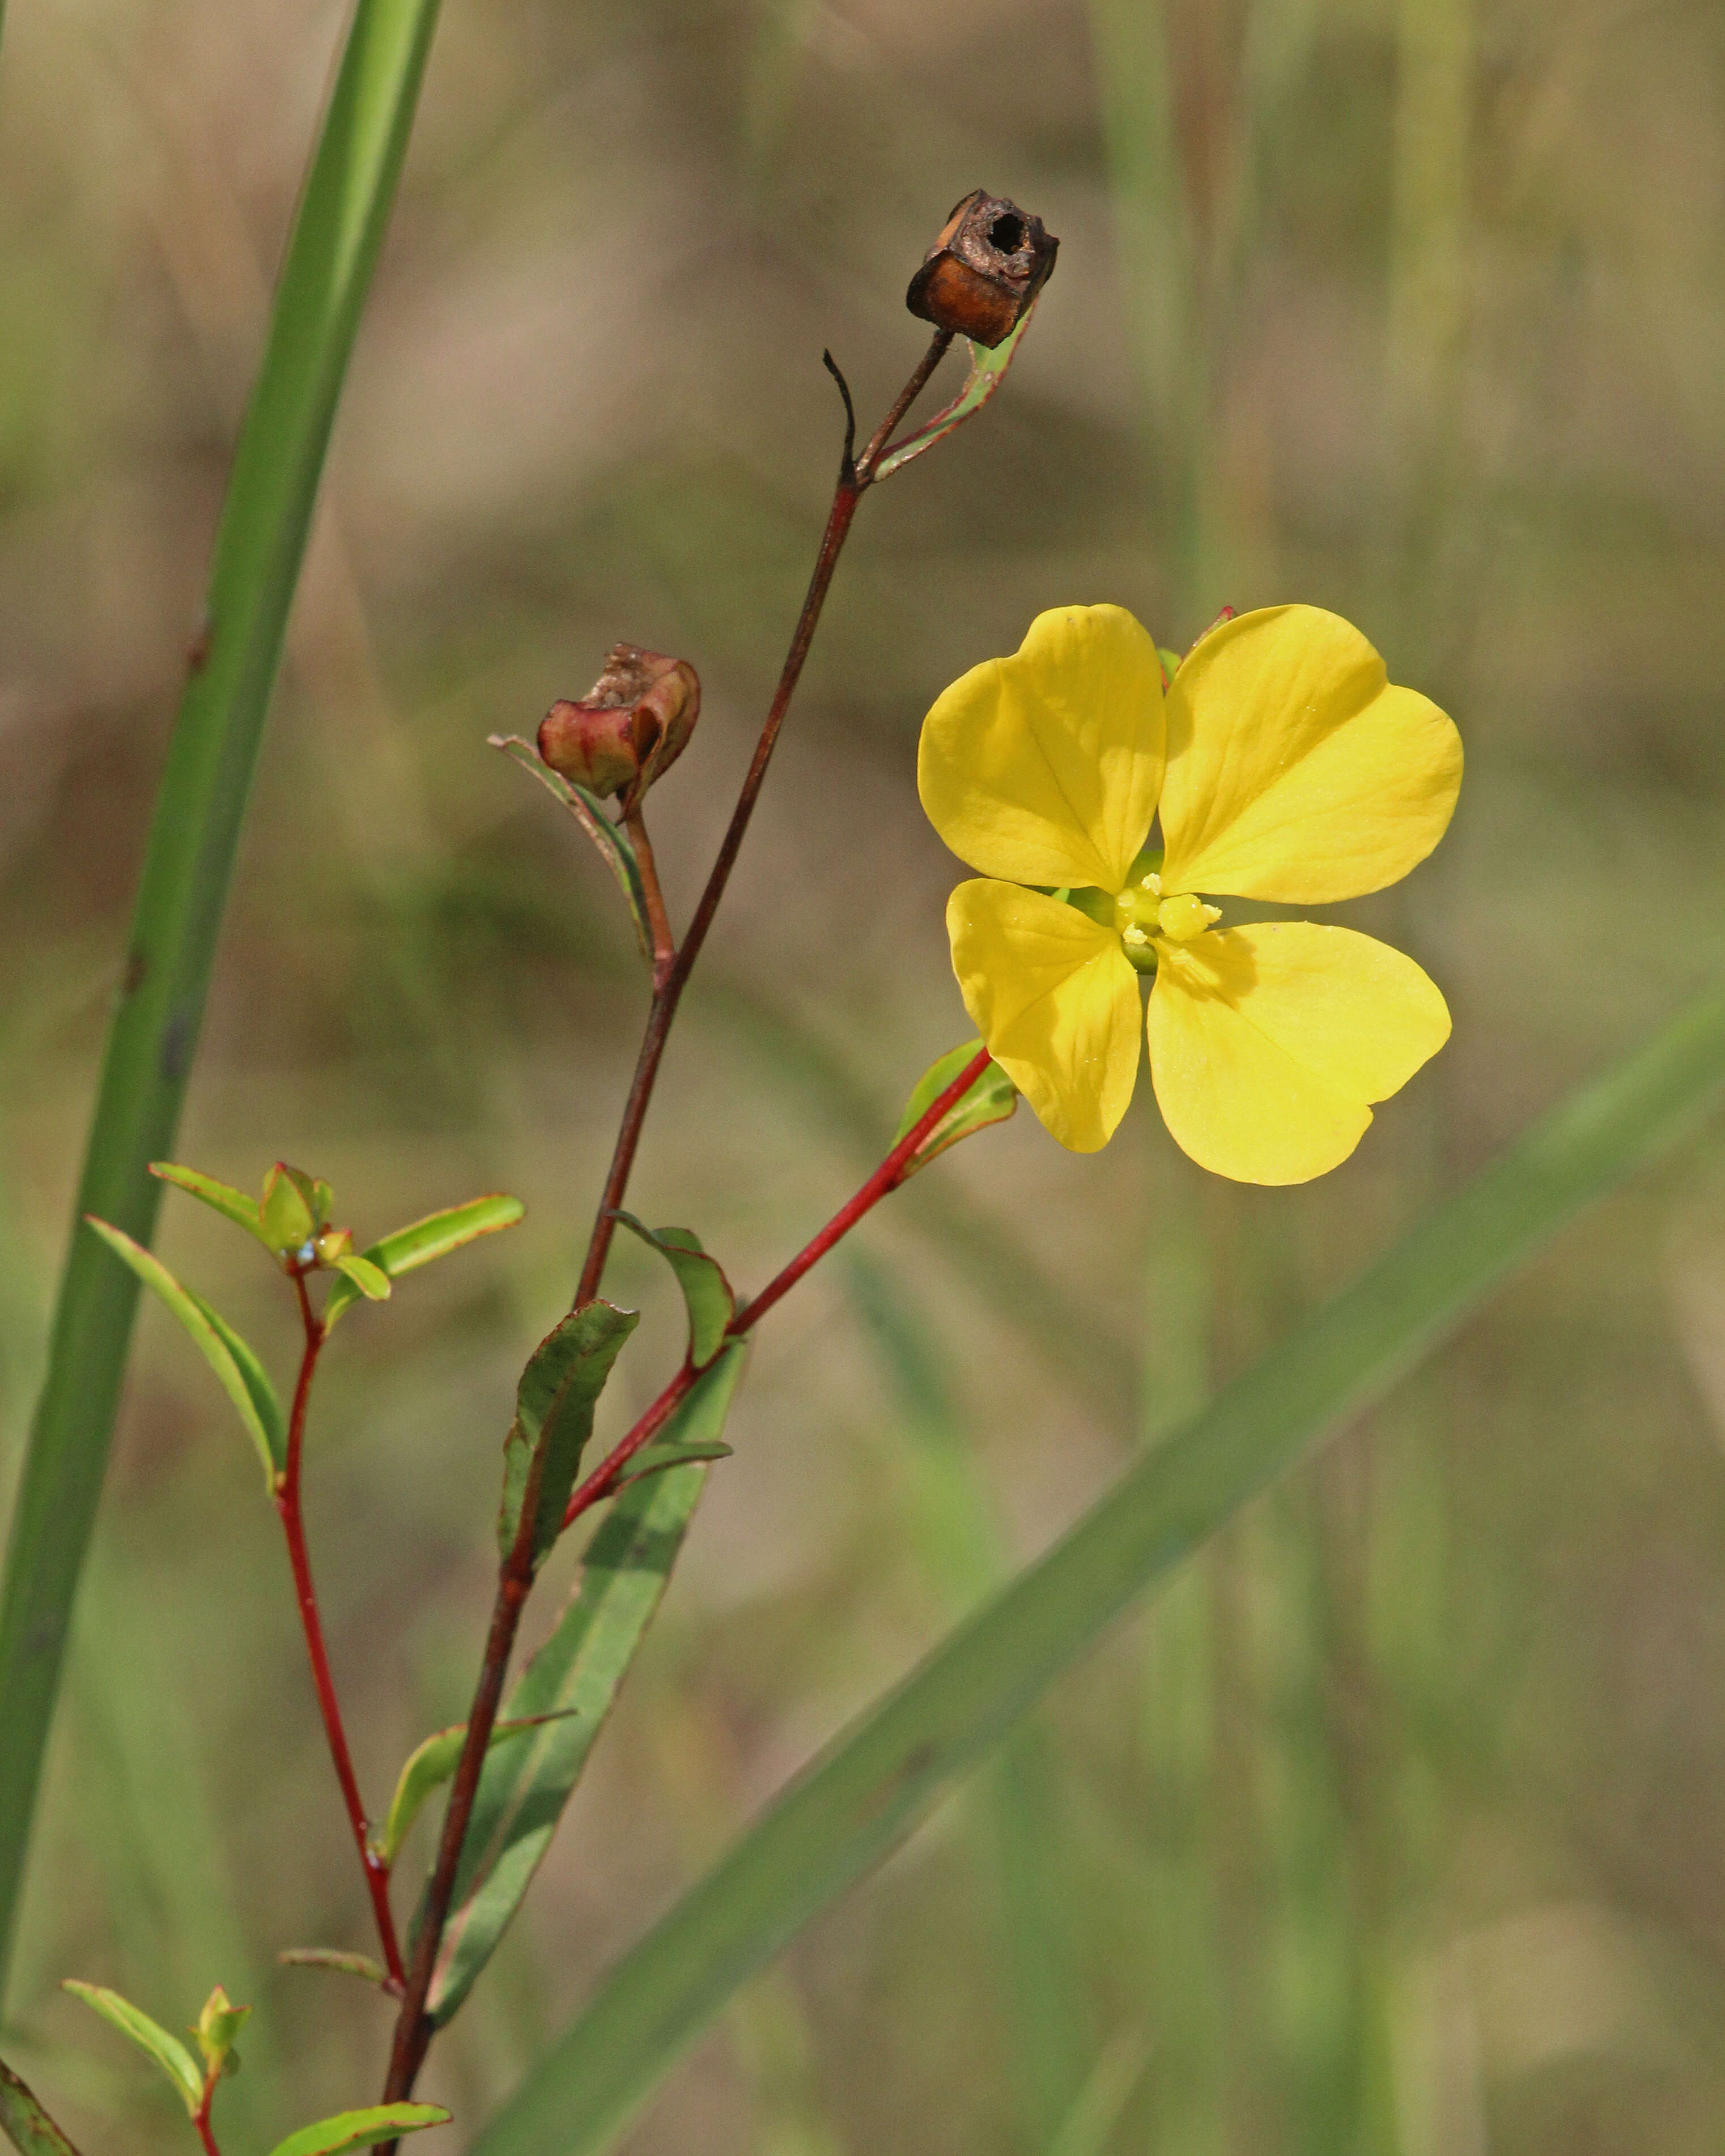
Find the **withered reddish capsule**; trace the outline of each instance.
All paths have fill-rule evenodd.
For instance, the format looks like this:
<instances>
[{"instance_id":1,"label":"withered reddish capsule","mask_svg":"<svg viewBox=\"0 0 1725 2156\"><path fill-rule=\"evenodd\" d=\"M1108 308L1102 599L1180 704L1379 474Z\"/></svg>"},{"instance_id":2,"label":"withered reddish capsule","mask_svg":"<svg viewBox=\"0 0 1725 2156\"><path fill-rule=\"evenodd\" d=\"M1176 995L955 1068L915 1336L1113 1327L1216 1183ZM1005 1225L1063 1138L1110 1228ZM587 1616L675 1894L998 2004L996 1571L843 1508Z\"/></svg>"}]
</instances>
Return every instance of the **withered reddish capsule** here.
<instances>
[{"instance_id":1,"label":"withered reddish capsule","mask_svg":"<svg viewBox=\"0 0 1725 2156\"><path fill-rule=\"evenodd\" d=\"M624 643L610 648L603 671L585 697L578 701L561 700L552 706L538 730L537 747L543 761L570 780L601 796L644 792L681 754L699 716L701 693L698 676L689 663Z\"/></svg>"},{"instance_id":2,"label":"withered reddish capsule","mask_svg":"<svg viewBox=\"0 0 1725 2156\"><path fill-rule=\"evenodd\" d=\"M1040 222L1005 198L993 198L978 188L955 206L909 286L906 302L911 314L993 349L1016 327L1053 270L1059 244Z\"/></svg>"}]
</instances>

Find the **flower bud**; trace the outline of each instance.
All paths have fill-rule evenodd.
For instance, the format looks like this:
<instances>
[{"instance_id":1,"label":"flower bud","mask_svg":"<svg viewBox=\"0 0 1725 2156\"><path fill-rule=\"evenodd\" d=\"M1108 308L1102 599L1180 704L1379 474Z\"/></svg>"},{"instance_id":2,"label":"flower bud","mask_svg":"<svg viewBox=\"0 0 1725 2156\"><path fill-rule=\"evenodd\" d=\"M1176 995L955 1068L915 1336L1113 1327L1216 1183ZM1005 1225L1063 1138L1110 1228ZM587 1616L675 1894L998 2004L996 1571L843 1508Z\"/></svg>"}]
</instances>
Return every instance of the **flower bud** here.
<instances>
[{"instance_id":1,"label":"flower bud","mask_svg":"<svg viewBox=\"0 0 1725 2156\"><path fill-rule=\"evenodd\" d=\"M999 345L1023 318L1054 268L1059 242L1046 232L1040 219L978 188L955 206L908 288L906 302L911 314L990 349Z\"/></svg>"},{"instance_id":2,"label":"flower bud","mask_svg":"<svg viewBox=\"0 0 1725 2156\"><path fill-rule=\"evenodd\" d=\"M643 792L670 767L686 744L700 711L699 678L688 663L621 643L611 648L602 675L583 700L555 702L540 726L536 741L541 758L563 777L600 796Z\"/></svg>"}]
</instances>

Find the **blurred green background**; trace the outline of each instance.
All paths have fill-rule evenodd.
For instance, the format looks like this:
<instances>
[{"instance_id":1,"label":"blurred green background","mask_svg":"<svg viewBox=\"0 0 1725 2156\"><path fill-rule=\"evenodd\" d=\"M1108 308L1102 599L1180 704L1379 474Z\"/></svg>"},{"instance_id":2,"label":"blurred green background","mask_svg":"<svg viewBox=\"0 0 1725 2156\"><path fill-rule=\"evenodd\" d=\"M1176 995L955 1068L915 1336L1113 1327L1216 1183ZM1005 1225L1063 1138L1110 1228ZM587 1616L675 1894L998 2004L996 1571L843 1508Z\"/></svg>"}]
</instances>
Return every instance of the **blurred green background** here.
<instances>
[{"instance_id":1,"label":"blurred green background","mask_svg":"<svg viewBox=\"0 0 1725 2156\"><path fill-rule=\"evenodd\" d=\"M977 183L1044 215L1060 269L1002 396L952 444L870 498L668 1065L632 1201L761 1282L879 1158L904 1093L965 1032L941 906L955 870L917 808L915 731L932 696L1040 608L1114 600L1182 647L1225 603L1335 608L1458 717L1469 750L1449 839L1404 887L1342 916L1394 937L1450 996L1452 1045L1325 1182L1275 1193L1207 1182L1175 1152L1146 1087L1105 1156L1069 1158L1026 1113L886 1207L768 1327L675 1586L535 1897L471 2006L438 2048L426 2090L473 2129L596 1976L809 1751L1161 1431L1574 1081L1725 966L1725 17L1712 0L449 0L380 281L361 337L266 749L181 1157L254 1187L277 1153L333 1179L360 1240L436 1205L506 1187L528 1201L522 1227L361 1312L326 1359L307 1502L339 1675L373 1804L426 1728L464 1712L489 1591L498 1446L525 1351L567 1301L644 1007L616 895L552 805L482 745L530 732L623 637L687 656L706 685L700 735L652 798L673 906L686 916L768 696L819 530L839 440L829 344L865 421L922 347L901 295L947 206ZM676 2075L625 2145L636 2156L1604 2156L1715 2150L1725 2129L1725 1137L1702 1141L1574 1230L1386 1409L1260 1506L1078 1676L899 1859L806 1935ZM16 1476L125 920L270 282L340 28L341 10L161 0L13 1L0 51L0 1508ZM370 1944L305 1675L279 1537L220 1395L168 1320L146 1306L46 1787L5 2050L95 2149L187 2145L167 2097L59 1978L113 1983L177 2025L215 1980L257 2006L244 2077L223 2092L233 2150L375 2092L388 2003L341 1978L280 1968L286 1944ZM255 1252L171 1199L160 1247L285 1366L293 1309ZM607 1403L618 1430L657 1391L678 1316L648 1254L620 1248L612 1287L649 1312Z\"/></svg>"}]
</instances>

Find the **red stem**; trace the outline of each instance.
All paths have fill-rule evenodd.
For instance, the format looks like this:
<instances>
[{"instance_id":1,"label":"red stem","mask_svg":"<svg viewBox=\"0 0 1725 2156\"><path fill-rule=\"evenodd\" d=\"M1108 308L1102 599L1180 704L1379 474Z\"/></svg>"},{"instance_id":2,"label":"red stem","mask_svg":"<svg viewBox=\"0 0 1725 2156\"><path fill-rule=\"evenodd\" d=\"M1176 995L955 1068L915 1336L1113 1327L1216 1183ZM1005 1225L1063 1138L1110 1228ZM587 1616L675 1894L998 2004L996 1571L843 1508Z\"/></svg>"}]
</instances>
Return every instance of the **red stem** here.
<instances>
[{"instance_id":1,"label":"red stem","mask_svg":"<svg viewBox=\"0 0 1725 2156\"><path fill-rule=\"evenodd\" d=\"M726 1337L742 1337L845 1235L882 1199L905 1181L912 1157L940 1121L981 1077L992 1058L984 1046L919 1117L849 1202L827 1224L730 1322ZM572 1496L562 1522L566 1529L582 1512L613 1493L621 1469L659 1431L693 1385L697 1373L687 1362L602 1464Z\"/></svg>"},{"instance_id":2,"label":"red stem","mask_svg":"<svg viewBox=\"0 0 1725 2156\"><path fill-rule=\"evenodd\" d=\"M214 2137L211 2120L211 2112L218 2077L215 2074L207 2073L199 2107L194 2116L194 2122L207 2156L222 2156Z\"/></svg>"},{"instance_id":3,"label":"red stem","mask_svg":"<svg viewBox=\"0 0 1725 2156\"><path fill-rule=\"evenodd\" d=\"M321 1320L313 1310L302 1273L293 1274L305 1331L305 1344L290 1414L286 1465L274 1498L285 1533L311 1673L332 1761L365 1876L389 1977L395 1987L404 1984L404 1972L388 1894L389 1867L371 1845L368 1822L349 1749L322 1626L305 1531L300 1493L303 1442L311 1388L325 1337Z\"/></svg>"}]
</instances>

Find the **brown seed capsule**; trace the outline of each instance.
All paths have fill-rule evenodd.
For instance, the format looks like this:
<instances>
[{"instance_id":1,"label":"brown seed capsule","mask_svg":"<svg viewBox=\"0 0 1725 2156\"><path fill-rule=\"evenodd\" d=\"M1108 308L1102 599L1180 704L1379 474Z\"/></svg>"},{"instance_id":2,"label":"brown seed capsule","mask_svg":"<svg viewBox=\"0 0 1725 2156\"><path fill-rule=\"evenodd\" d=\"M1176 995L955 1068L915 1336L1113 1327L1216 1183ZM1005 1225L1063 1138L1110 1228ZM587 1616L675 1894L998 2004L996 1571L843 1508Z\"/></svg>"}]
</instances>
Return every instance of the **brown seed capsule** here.
<instances>
[{"instance_id":1,"label":"brown seed capsule","mask_svg":"<svg viewBox=\"0 0 1725 2156\"><path fill-rule=\"evenodd\" d=\"M911 313L991 349L999 346L1022 319L1054 268L1059 242L1046 232L1040 219L978 188L957 203L909 286L906 301Z\"/></svg>"},{"instance_id":2,"label":"brown seed capsule","mask_svg":"<svg viewBox=\"0 0 1725 2156\"><path fill-rule=\"evenodd\" d=\"M537 745L542 759L567 778L600 796L645 791L683 752L699 715L701 694L698 676L688 663L621 643L610 649L603 671L584 699L559 701L552 706L538 731Z\"/></svg>"}]
</instances>

